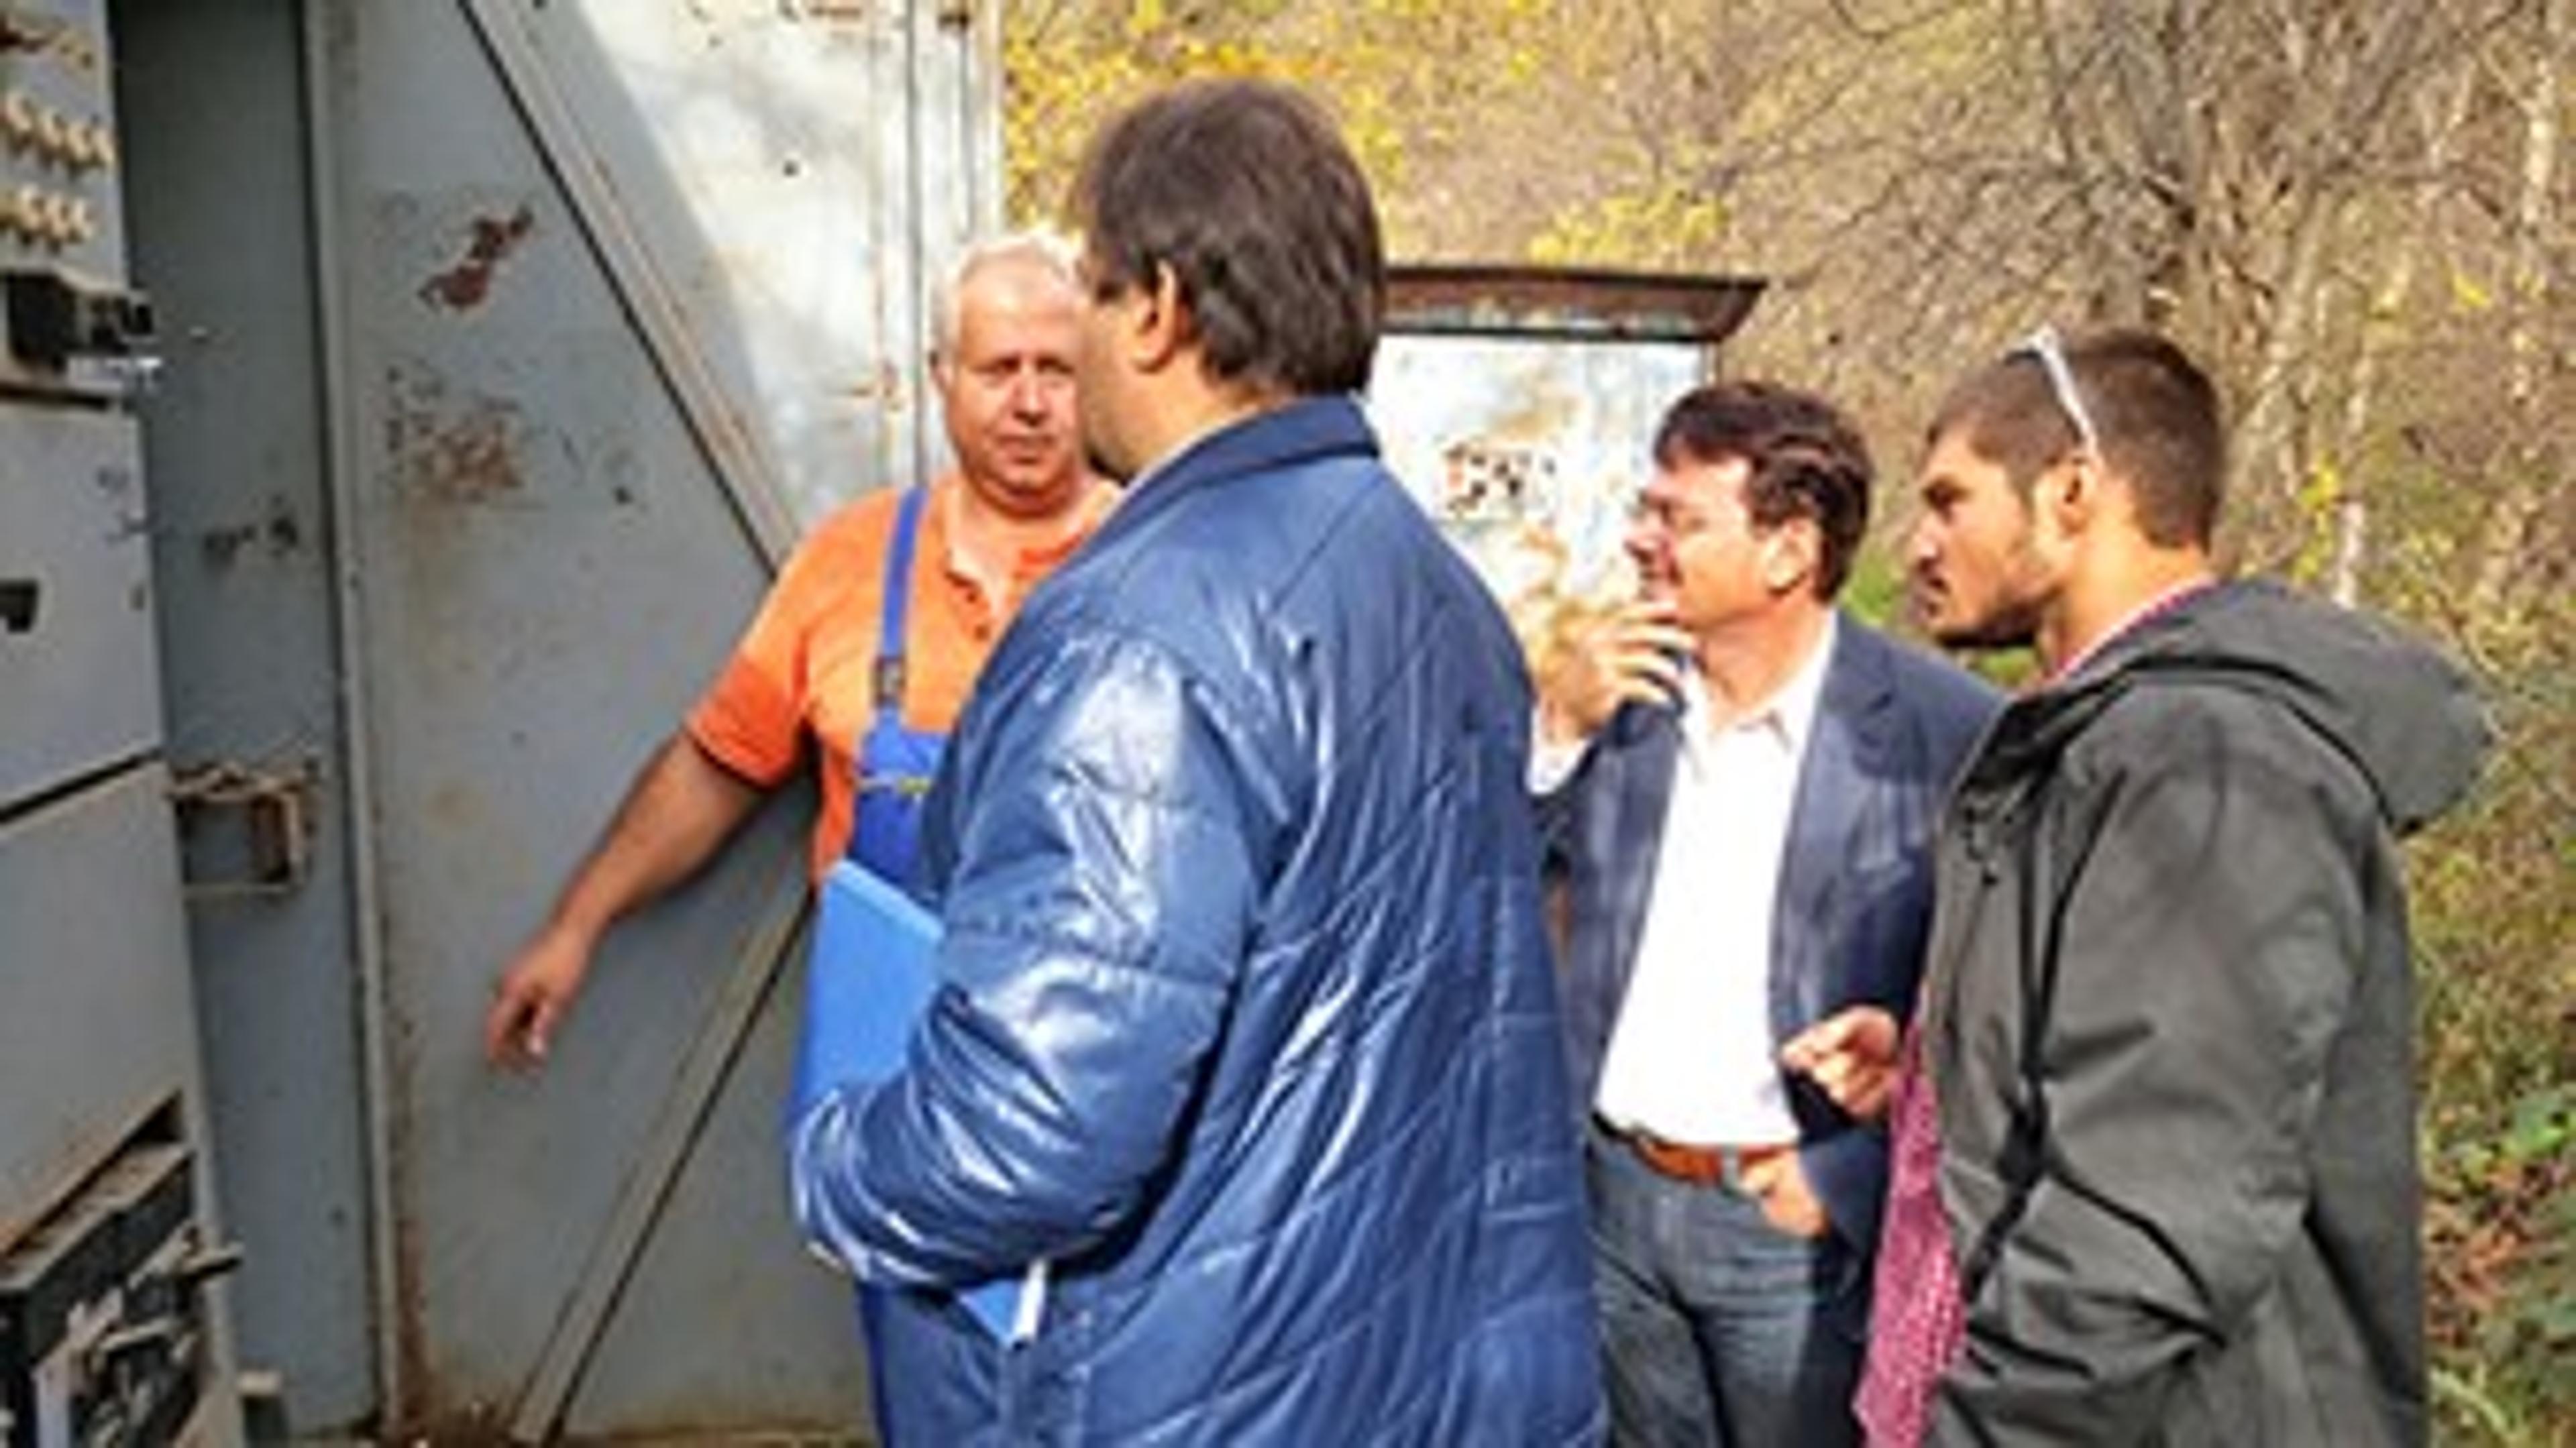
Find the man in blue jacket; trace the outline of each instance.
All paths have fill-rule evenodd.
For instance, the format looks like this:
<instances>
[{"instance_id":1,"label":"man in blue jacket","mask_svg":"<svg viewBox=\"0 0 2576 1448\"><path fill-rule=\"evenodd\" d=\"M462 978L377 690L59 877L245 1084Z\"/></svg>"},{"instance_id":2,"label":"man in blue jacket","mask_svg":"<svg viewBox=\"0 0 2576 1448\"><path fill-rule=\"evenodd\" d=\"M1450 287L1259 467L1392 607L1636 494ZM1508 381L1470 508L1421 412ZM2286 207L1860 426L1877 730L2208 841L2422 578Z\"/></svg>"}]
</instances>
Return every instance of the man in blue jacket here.
<instances>
[{"instance_id":1,"label":"man in blue jacket","mask_svg":"<svg viewBox=\"0 0 2576 1448\"><path fill-rule=\"evenodd\" d=\"M1086 440L1130 494L1084 549L1033 596L980 679L924 824L928 880L944 925L941 993L893 1080L844 1092L807 1118L792 1147L794 1190L808 1235L867 1280L902 1288L880 1326L879 1425L895 1443L1565 1444L1601 1433L1583 1201L1523 777L1531 699L1510 632L1481 585L1385 470L1352 395L1366 383L1384 303L1383 259L1372 201L1351 156L1312 103L1267 84L1213 83L1172 90L1125 115L1096 140L1074 191L1089 294L1077 371ZM1032 1334L1006 1348L987 1337L950 1294L1040 1261L1052 1279Z\"/></svg>"},{"instance_id":2,"label":"man in blue jacket","mask_svg":"<svg viewBox=\"0 0 2576 1448\"><path fill-rule=\"evenodd\" d=\"M1916 995L1931 902L1930 842L1946 785L1999 700L1993 689L1946 663L1892 643L1834 606L1866 528L1873 468L1858 432L1823 399L1773 384L1730 380L1692 390L1669 408L1654 443L1655 469L1628 540L1642 598L1581 636L1548 680L1537 777L1551 853L1567 883L1567 1012L1578 1106L1588 1113L1598 1284L1615 1440L1636 1445L1833 1445L1857 1438L1850 1410L1887 1165L1884 1133L1840 1109L1790 1064L1843 1059L1841 1036L1873 1026L1890 1039Z\"/></svg>"}]
</instances>

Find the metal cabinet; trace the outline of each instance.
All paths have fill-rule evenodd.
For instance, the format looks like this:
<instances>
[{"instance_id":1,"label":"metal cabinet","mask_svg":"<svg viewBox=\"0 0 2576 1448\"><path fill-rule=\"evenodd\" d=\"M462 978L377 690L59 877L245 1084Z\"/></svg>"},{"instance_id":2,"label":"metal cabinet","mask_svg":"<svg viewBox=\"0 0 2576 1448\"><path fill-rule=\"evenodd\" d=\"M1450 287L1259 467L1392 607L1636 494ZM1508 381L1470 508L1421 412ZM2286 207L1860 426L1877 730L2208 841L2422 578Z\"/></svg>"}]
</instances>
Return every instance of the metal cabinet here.
<instances>
[{"instance_id":1,"label":"metal cabinet","mask_svg":"<svg viewBox=\"0 0 2576 1448\"><path fill-rule=\"evenodd\" d=\"M146 513L132 418L97 408L0 401L0 554L0 802L27 798L134 760L157 748L161 733Z\"/></svg>"}]
</instances>

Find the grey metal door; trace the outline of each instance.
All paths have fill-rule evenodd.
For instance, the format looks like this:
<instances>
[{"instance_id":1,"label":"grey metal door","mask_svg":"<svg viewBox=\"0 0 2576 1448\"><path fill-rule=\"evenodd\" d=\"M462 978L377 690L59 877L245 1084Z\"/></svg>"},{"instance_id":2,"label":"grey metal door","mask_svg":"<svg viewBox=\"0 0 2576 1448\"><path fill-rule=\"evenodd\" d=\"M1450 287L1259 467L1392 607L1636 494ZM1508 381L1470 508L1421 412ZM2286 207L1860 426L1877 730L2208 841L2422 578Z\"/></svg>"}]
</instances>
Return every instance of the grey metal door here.
<instances>
[{"instance_id":1,"label":"grey metal door","mask_svg":"<svg viewBox=\"0 0 2576 1448\"><path fill-rule=\"evenodd\" d=\"M714 671L796 531L843 497L910 478L937 459L923 376L925 276L998 207L997 4L589 0L125 0L119 22L167 121L135 207L157 264L173 357L146 441L188 510L165 534L174 739L302 801L293 873L200 902L192 920L233 1221L250 1252L240 1298L245 1360L279 1373L289 1425L306 1432L367 1425L444 1440L854 1432L863 1420L864 1380L847 1293L797 1248L784 1204L774 1120L789 1048L806 799L778 800L710 875L614 937L542 1078L496 1077L476 1050L489 984L647 755Z\"/></svg>"}]
</instances>

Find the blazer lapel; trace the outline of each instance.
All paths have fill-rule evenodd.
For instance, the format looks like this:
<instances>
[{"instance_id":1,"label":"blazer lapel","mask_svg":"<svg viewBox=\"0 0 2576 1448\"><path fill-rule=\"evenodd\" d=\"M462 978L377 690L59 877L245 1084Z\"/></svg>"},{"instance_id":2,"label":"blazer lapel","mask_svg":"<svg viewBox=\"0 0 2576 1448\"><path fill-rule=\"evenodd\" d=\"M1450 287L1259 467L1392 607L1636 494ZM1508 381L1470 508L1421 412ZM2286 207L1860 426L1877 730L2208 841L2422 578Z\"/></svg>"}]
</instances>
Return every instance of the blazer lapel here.
<instances>
[{"instance_id":1,"label":"blazer lapel","mask_svg":"<svg viewBox=\"0 0 2576 1448\"><path fill-rule=\"evenodd\" d=\"M1848 617L1840 620L1799 777L1782 861L1774 914L1772 1003L1775 1031L1794 1032L1791 983L1810 969L1831 943L1830 899L1836 880L1857 855L1855 846L1871 800L1871 779L1883 777L1893 698L1880 642Z\"/></svg>"}]
</instances>

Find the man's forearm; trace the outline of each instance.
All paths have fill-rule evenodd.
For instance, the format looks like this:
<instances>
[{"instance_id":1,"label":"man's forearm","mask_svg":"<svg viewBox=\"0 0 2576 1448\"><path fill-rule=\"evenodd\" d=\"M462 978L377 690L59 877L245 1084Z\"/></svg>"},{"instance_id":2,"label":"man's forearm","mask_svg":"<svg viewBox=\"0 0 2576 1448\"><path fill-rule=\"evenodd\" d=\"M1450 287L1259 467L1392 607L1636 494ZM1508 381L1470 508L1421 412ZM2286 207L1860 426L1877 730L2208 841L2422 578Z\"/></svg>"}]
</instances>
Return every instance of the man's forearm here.
<instances>
[{"instance_id":1,"label":"man's forearm","mask_svg":"<svg viewBox=\"0 0 2576 1448\"><path fill-rule=\"evenodd\" d=\"M595 938L622 915L656 898L690 876L710 859L759 803L763 791L717 764L684 731L675 733L638 774L601 837L567 883L551 913L548 928Z\"/></svg>"}]
</instances>

